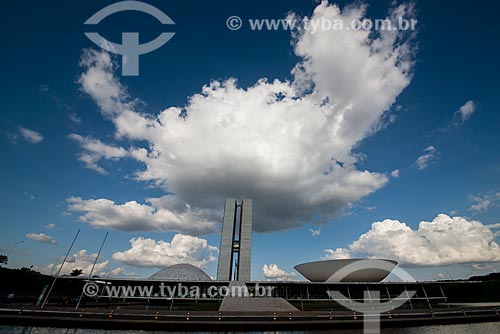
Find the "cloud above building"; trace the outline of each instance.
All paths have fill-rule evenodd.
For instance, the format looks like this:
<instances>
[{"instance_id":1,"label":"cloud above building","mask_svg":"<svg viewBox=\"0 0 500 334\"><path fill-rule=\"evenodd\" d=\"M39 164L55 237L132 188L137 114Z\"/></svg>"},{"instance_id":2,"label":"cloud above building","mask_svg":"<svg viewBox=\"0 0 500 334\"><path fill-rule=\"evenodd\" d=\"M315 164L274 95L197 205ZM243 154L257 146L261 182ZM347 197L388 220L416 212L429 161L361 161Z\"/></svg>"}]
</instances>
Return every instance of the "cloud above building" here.
<instances>
[{"instance_id":1,"label":"cloud above building","mask_svg":"<svg viewBox=\"0 0 500 334\"><path fill-rule=\"evenodd\" d=\"M188 205L180 206L176 203L174 196L167 196L160 198L150 198L145 201L149 204L140 204L135 201L131 201L120 204L108 199L90 199L84 200L78 197L71 197L66 200L68 205L67 210L70 212L82 213L79 217L80 221L97 228L110 228L127 232L138 231L175 231L195 235L201 235L217 232L216 224L210 215L199 209L193 209Z\"/></svg>"},{"instance_id":2,"label":"cloud above building","mask_svg":"<svg viewBox=\"0 0 500 334\"><path fill-rule=\"evenodd\" d=\"M493 229L499 227L495 225L488 226L474 220L469 220L463 217L451 217L445 214L439 214L430 222L424 221L420 222L417 229L413 229L405 223L398 220L387 219L373 223L370 230L363 234L346 248L328 249L324 250L324 258L329 259L348 258L353 256L362 256L393 259L405 265L424 266L436 266L460 263L489 262L500 261L500 247L496 241Z\"/></svg>"},{"instance_id":3,"label":"cloud above building","mask_svg":"<svg viewBox=\"0 0 500 334\"><path fill-rule=\"evenodd\" d=\"M90 96L100 108L102 115L115 125L115 138L130 142L124 149L129 157L145 166L134 174L137 180L150 182L176 198L161 208L170 215L183 214L169 205L184 206L189 205L192 211L202 213L201 223L211 220L220 212L224 197L254 198L255 232L265 232L293 228L312 222L325 223L342 214L346 206L382 188L389 179L384 171L369 171L359 167L359 154L354 152L360 141L383 128L383 116L389 111L399 95L411 81L414 55L412 45L405 32L381 31L375 34L365 31L344 31L320 30L314 33L299 29L292 34L295 53L301 60L292 69L292 81L262 78L249 87L241 87L235 78L212 81L190 97L185 106L170 106L157 115L149 115L136 110L137 100L129 96L126 88L115 75L116 66L109 54L92 50L85 50L81 63L83 71L79 79L81 90ZM116 218L117 213L132 207L143 210L155 219L154 207L133 201L118 205L107 199L78 201L86 204L79 207L82 221L95 226L123 229ZM311 19L363 19L366 15L366 6L354 5L342 11L337 6L322 2L315 9ZM98 164L101 159L116 159L122 156L96 154L83 136L75 139L82 147L86 166L102 173ZM399 5L391 9L388 18L394 19L393 14L411 17L414 13L411 6ZM154 229L160 222L137 220L128 222L126 229L134 230L133 225ZM90 208L99 203L108 207L97 215Z\"/></svg>"},{"instance_id":4,"label":"cloud above building","mask_svg":"<svg viewBox=\"0 0 500 334\"><path fill-rule=\"evenodd\" d=\"M61 269L62 262L62 257L58 264L50 264L45 267L37 269L46 274L56 274L61 268L60 275L67 275L71 273L74 269L78 269L82 270L82 275L86 276L90 275L91 271L98 253L91 254L87 254L87 250L83 249L76 253L69 255ZM98 275L106 269L110 261L106 260L101 262L97 262L91 275Z\"/></svg>"},{"instance_id":5,"label":"cloud above building","mask_svg":"<svg viewBox=\"0 0 500 334\"><path fill-rule=\"evenodd\" d=\"M271 280L279 280L277 281L285 280L289 280L295 278L296 274L293 272L289 273L284 270L279 268L277 264L264 264L262 269L263 275L266 279Z\"/></svg>"},{"instance_id":6,"label":"cloud above building","mask_svg":"<svg viewBox=\"0 0 500 334\"><path fill-rule=\"evenodd\" d=\"M187 263L199 267L205 267L207 263L215 261L217 258L218 248L214 246L209 245L206 239L176 233L170 242L152 240L154 239L140 237L130 239L131 246L128 250L120 252L115 252L112 257L116 260L125 264L141 267L152 267L161 268L182 263Z\"/></svg>"}]
</instances>

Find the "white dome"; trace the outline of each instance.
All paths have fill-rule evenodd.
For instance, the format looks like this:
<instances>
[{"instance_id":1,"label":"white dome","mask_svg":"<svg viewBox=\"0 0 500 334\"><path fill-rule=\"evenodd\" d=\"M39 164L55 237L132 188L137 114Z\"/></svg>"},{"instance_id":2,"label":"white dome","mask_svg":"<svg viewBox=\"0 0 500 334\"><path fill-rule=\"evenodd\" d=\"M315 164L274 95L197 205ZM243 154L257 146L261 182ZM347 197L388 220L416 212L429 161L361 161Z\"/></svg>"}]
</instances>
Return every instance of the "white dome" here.
<instances>
[{"instance_id":1,"label":"white dome","mask_svg":"<svg viewBox=\"0 0 500 334\"><path fill-rule=\"evenodd\" d=\"M209 281L212 279L204 271L190 264L177 264L162 269L149 277L149 279L155 280L176 281Z\"/></svg>"}]
</instances>

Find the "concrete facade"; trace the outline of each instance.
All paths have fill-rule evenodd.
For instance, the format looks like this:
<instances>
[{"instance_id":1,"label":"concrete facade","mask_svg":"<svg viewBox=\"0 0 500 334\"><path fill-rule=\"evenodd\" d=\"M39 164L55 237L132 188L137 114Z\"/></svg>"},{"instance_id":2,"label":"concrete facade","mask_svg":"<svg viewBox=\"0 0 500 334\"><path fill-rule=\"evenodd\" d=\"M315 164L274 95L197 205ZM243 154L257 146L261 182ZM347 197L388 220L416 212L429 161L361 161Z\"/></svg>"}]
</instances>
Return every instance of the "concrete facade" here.
<instances>
[{"instance_id":1,"label":"concrete facade","mask_svg":"<svg viewBox=\"0 0 500 334\"><path fill-rule=\"evenodd\" d=\"M234 280L243 281L250 281L251 277L251 250L252 228L252 199L246 199L239 201L233 198L227 198L225 204L221 238L217 276L217 280L228 281Z\"/></svg>"},{"instance_id":2,"label":"concrete facade","mask_svg":"<svg viewBox=\"0 0 500 334\"><path fill-rule=\"evenodd\" d=\"M221 241L219 251L219 257L217 275L217 280L231 280L231 271L233 255L232 248L234 231L236 208L236 202L234 198L227 198L225 202L224 213L221 235Z\"/></svg>"},{"instance_id":3,"label":"concrete facade","mask_svg":"<svg viewBox=\"0 0 500 334\"><path fill-rule=\"evenodd\" d=\"M239 243L239 249L238 276L238 280L243 281L251 281L251 252L252 230L252 209L253 205L252 200L248 199L244 199L242 204L242 208Z\"/></svg>"}]
</instances>

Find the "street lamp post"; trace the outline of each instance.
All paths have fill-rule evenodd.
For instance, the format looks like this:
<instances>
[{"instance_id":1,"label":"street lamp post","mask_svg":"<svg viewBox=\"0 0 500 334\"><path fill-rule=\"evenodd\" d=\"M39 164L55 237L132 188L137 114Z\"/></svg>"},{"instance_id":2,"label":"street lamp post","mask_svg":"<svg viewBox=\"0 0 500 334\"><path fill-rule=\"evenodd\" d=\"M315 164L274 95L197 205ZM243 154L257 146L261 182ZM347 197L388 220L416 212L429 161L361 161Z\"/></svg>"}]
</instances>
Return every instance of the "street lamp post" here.
<instances>
[{"instance_id":1,"label":"street lamp post","mask_svg":"<svg viewBox=\"0 0 500 334\"><path fill-rule=\"evenodd\" d=\"M10 255L14 248L19 244L24 242L24 240L20 240L13 244L9 251L7 255L7 257L8 259Z\"/></svg>"}]
</instances>

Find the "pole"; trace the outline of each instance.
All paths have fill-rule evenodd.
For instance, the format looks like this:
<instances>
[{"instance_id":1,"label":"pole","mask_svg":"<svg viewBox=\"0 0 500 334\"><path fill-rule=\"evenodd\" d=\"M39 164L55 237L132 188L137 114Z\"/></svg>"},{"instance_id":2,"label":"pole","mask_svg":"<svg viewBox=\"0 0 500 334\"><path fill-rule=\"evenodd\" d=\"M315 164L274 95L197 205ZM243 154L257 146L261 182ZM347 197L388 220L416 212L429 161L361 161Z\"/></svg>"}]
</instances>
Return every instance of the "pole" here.
<instances>
[{"instance_id":1,"label":"pole","mask_svg":"<svg viewBox=\"0 0 500 334\"><path fill-rule=\"evenodd\" d=\"M101 245L97 255L90 272L89 275L89 280L92 276L92 274L99 257L103 247L105 243L108 236L109 232L106 232L106 234ZM82 289L82 292L80 297L75 308L75 310L77 310L79 306L84 293L84 289Z\"/></svg>"},{"instance_id":2,"label":"pole","mask_svg":"<svg viewBox=\"0 0 500 334\"><path fill-rule=\"evenodd\" d=\"M48 288L48 284L46 284L43 289L35 305L37 306L40 305L41 302L45 293Z\"/></svg>"},{"instance_id":3,"label":"pole","mask_svg":"<svg viewBox=\"0 0 500 334\"><path fill-rule=\"evenodd\" d=\"M56 269L58 264L60 263L57 263L63 259L65 254L63 254L58 257L56 262L54 266L53 266L51 271L50 276L53 276L55 269Z\"/></svg>"},{"instance_id":4,"label":"pole","mask_svg":"<svg viewBox=\"0 0 500 334\"><path fill-rule=\"evenodd\" d=\"M60 273L74 244L80 232L80 230L79 228L69 248L61 265L57 273L54 277L54 279L49 290L45 299L41 306L41 308L45 308L44 307L47 302L51 292Z\"/></svg>"},{"instance_id":5,"label":"pole","mask_svg":"<svg viewBox=\"0 0 500 334\"><path fill-rule=\"evenodd\" d=\"M15 247L16 246L19 244L24 242L24 240L19 240L21 241L18 241L15 243L13 245L10 249L7 255L7 257L8 259L11 253Z\"/></svg>"}]
</instances>

